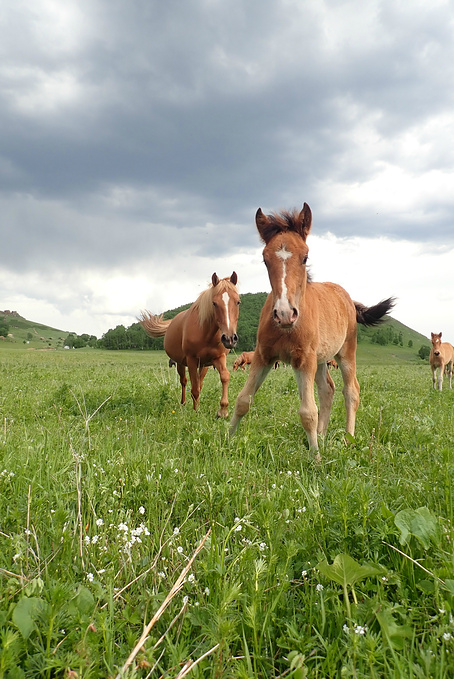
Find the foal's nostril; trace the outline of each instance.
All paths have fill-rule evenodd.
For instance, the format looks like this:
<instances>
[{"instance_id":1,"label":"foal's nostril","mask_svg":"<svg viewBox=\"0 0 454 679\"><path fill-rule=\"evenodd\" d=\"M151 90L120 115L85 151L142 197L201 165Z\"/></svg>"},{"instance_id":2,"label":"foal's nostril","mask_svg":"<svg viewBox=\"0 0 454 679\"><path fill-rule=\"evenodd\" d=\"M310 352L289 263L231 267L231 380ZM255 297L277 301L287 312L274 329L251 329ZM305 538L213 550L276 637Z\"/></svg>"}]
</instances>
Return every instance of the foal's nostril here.
<instances>
[{"instance_id":1,"label":"foal's nostril","mask_svg":"<svg viewBox=\"0 0 454 679\"><path fill-rule=\"evenodd\" d=\"M234 332L232 339L233 343L236 345L238 341L238 335L235 333Z\"/></svg>"}]
</instances>

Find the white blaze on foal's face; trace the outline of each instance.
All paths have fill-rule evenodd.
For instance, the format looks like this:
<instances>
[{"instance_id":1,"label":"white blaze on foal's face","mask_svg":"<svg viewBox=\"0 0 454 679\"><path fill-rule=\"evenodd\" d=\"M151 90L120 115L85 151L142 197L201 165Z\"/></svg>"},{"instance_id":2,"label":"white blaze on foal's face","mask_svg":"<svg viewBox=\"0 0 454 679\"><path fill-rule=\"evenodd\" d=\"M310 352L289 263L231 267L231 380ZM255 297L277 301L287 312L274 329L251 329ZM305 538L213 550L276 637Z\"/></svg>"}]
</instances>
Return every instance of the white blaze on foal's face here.
<instances>
[{"instance_id":1,"label":"white blaze on foal's face","mask_svg":"<svg viewBox=\"0 0 454 679\"><path fill-rule=\"evenodd\" d=\"M287 295L286 274L286 264L288 259L292 256L292 252L288 251L284 244L276 253L277 257L282 260L282 267L281 290L281 294L280 298L276 301L276 309L280 310L284 309L288 309L290 305Z\"/></svg>"}]
</instances>

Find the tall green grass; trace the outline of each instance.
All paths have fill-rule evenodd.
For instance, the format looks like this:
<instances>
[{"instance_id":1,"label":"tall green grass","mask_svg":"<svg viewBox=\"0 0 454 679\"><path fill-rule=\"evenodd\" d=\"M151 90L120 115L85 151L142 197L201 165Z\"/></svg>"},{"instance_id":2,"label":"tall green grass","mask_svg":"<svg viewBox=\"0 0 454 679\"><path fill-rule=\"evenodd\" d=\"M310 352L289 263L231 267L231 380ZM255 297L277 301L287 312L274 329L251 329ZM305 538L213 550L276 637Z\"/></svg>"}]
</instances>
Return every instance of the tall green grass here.
<instances>
[{"instance_id":1,"label":"tall green grass","mask_svg":"<svg viewBox=\"0 0 454 679\"><path fill-rule=\"evenodd\" d=\"M215 419L221 392L218 374L208 371L198 412L180 404L180 386L163 353L51 352L0 352L0 677L178 677L187 670L192 677L454 677L453 450L453 391L432 391L430 369L424 364L359 365L361 397L356 436L347 442L343 433L345 418L338 371L332 373L338 388L320 465L315 464L299 421L297 390L292 371L283 367L269 375L233 440L227 438L228 423ZM123 671L127 658L202 540L211 531L179 590L157 620L132 663ZM230 392L231 409L248 373L232 373Z\"/></svg>"}]
</instances>

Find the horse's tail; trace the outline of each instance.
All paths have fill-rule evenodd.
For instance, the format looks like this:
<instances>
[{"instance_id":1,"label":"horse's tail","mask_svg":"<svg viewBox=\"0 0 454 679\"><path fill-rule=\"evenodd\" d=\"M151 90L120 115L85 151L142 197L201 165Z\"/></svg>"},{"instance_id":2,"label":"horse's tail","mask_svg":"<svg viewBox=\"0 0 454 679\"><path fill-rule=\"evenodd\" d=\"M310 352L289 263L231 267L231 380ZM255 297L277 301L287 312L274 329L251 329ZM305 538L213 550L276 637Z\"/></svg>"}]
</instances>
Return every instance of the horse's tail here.
<instances>
[{"instance_id":1,"label":"horse's tail","mask_svg":"<svg viewBox=\"0 0 454 679\"><path fill-rule=\"evenodd\" d=\"M359 302L354 302L356 313L357 322L366 326L372 326L377 325L384 321L386 316L395 305L395 298L391 297L386 299L371 307L367 307Z\"/></svg>"},{"instance_id":2,"label":"horse's tail","mask_svg":"<svg viewBox=\"0 0 454 679\"><path fill-rule=\"evenodd\" d=\"M162 314L158 316L157 315L153 315L146 311L142 311L141 316L139 319L140 324L148 335L154 338L161 337L165 336L167 329L171 322L171 320L163 320Z\"/></svg>"}]
</instances>

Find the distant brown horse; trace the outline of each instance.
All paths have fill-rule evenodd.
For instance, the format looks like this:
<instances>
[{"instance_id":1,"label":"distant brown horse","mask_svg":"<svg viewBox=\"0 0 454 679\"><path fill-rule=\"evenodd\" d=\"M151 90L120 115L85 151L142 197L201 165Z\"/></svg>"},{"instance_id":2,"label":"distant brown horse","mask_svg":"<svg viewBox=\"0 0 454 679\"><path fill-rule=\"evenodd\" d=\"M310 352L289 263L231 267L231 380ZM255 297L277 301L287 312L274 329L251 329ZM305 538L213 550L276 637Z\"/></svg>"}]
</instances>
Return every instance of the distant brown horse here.
<instances>
[{"instance_id":1,"label":"distant brown horse","mask_svg":"<svg viewBox=\"0 0 454 679\"><path fill-rule=\"evenodd\" d=\"M299 413L311 449L318 451L317 434L326 434L334 393L334 383L328 371L326 362L335 355L340 367L344 384L343 390L347 417L346 431L354 435L356 414L359 403L359 386L356 377L357 322L366 325L376 325L394 305L393 298L387 299L370 308L352 300L343 288L333 283L315 283L308 280L306 265L308 256L306 240L312 226L312 213L306 202L302 210L264 216L260 208L256 215L257 228L264 244L263 259L267 268L272 290L265 303L260 317L255 355L247 381L237 398L229 432L234 433L241 419L248 411L254 395L277 359L290 363L295 373L301 402ZM318 414L314 394L314 379L318 389L320 410Z\"/></svg>"},{"instance_id":2,"label":"distant brown horse","mask_svg":"<svg viewBox=\"0 0 454 679\"><path fill-rule=\"evenodd\" d=\"M189 309L181 312L171 320L163 320L162 316L155 316L143 311L140 323L150 337L164 337L164 348L169 357L176 363L182 389L181 404L185 403L185 393L187 381L186 366L189 371L193 408L197 409L204 378L211 364L219 371L222 387L222 395L217 417L228 417L228 389L230 374L226 365L226 354L237 345L238 337L236 333L240 300L236 286L237 282L237 275L234 271L229 278L219 279L215 272L212 277L212 285L199 296Z\"/></svg>"},{"instance_id":3,"label":"distant brown horse","mask_svg":"<svg viewBox=\"0 0 454 679\"><path fill-rule=\"evenodd\" d=\"M446 368L449 380L449 388L452 388L452 380L454 357L454 348L449 342L441 342L442 332L438 333L431 333L432 348L430 353L429 360L432 372L433 388L436 388L436 371L438 368L438 388L441 392L443 383L443 375Z\"/></svg>"},{"instance_id":4,"label":"distant brown horse","mask_svg":"<svg viewBox=\"0 0 454 679\"><path fill-rule=\"evenodd\" d=\"M335 359L331 359L327 361L327 367L329 368L338 369L338 365Z\"/></svg>"},{"instance_id":5,"label":"distant brown horse","mask_svg":"<svg viewBox=\"0 0 454 679\"><path fill-rule=\"evenodd\" d=\"M251 365L254 354L254 350L249 352L243 352L240 356L236 358L233 364L233 371L239 370L240 366L242 370L245 370L246 365Z\"/></svg>"}]
</instances>

